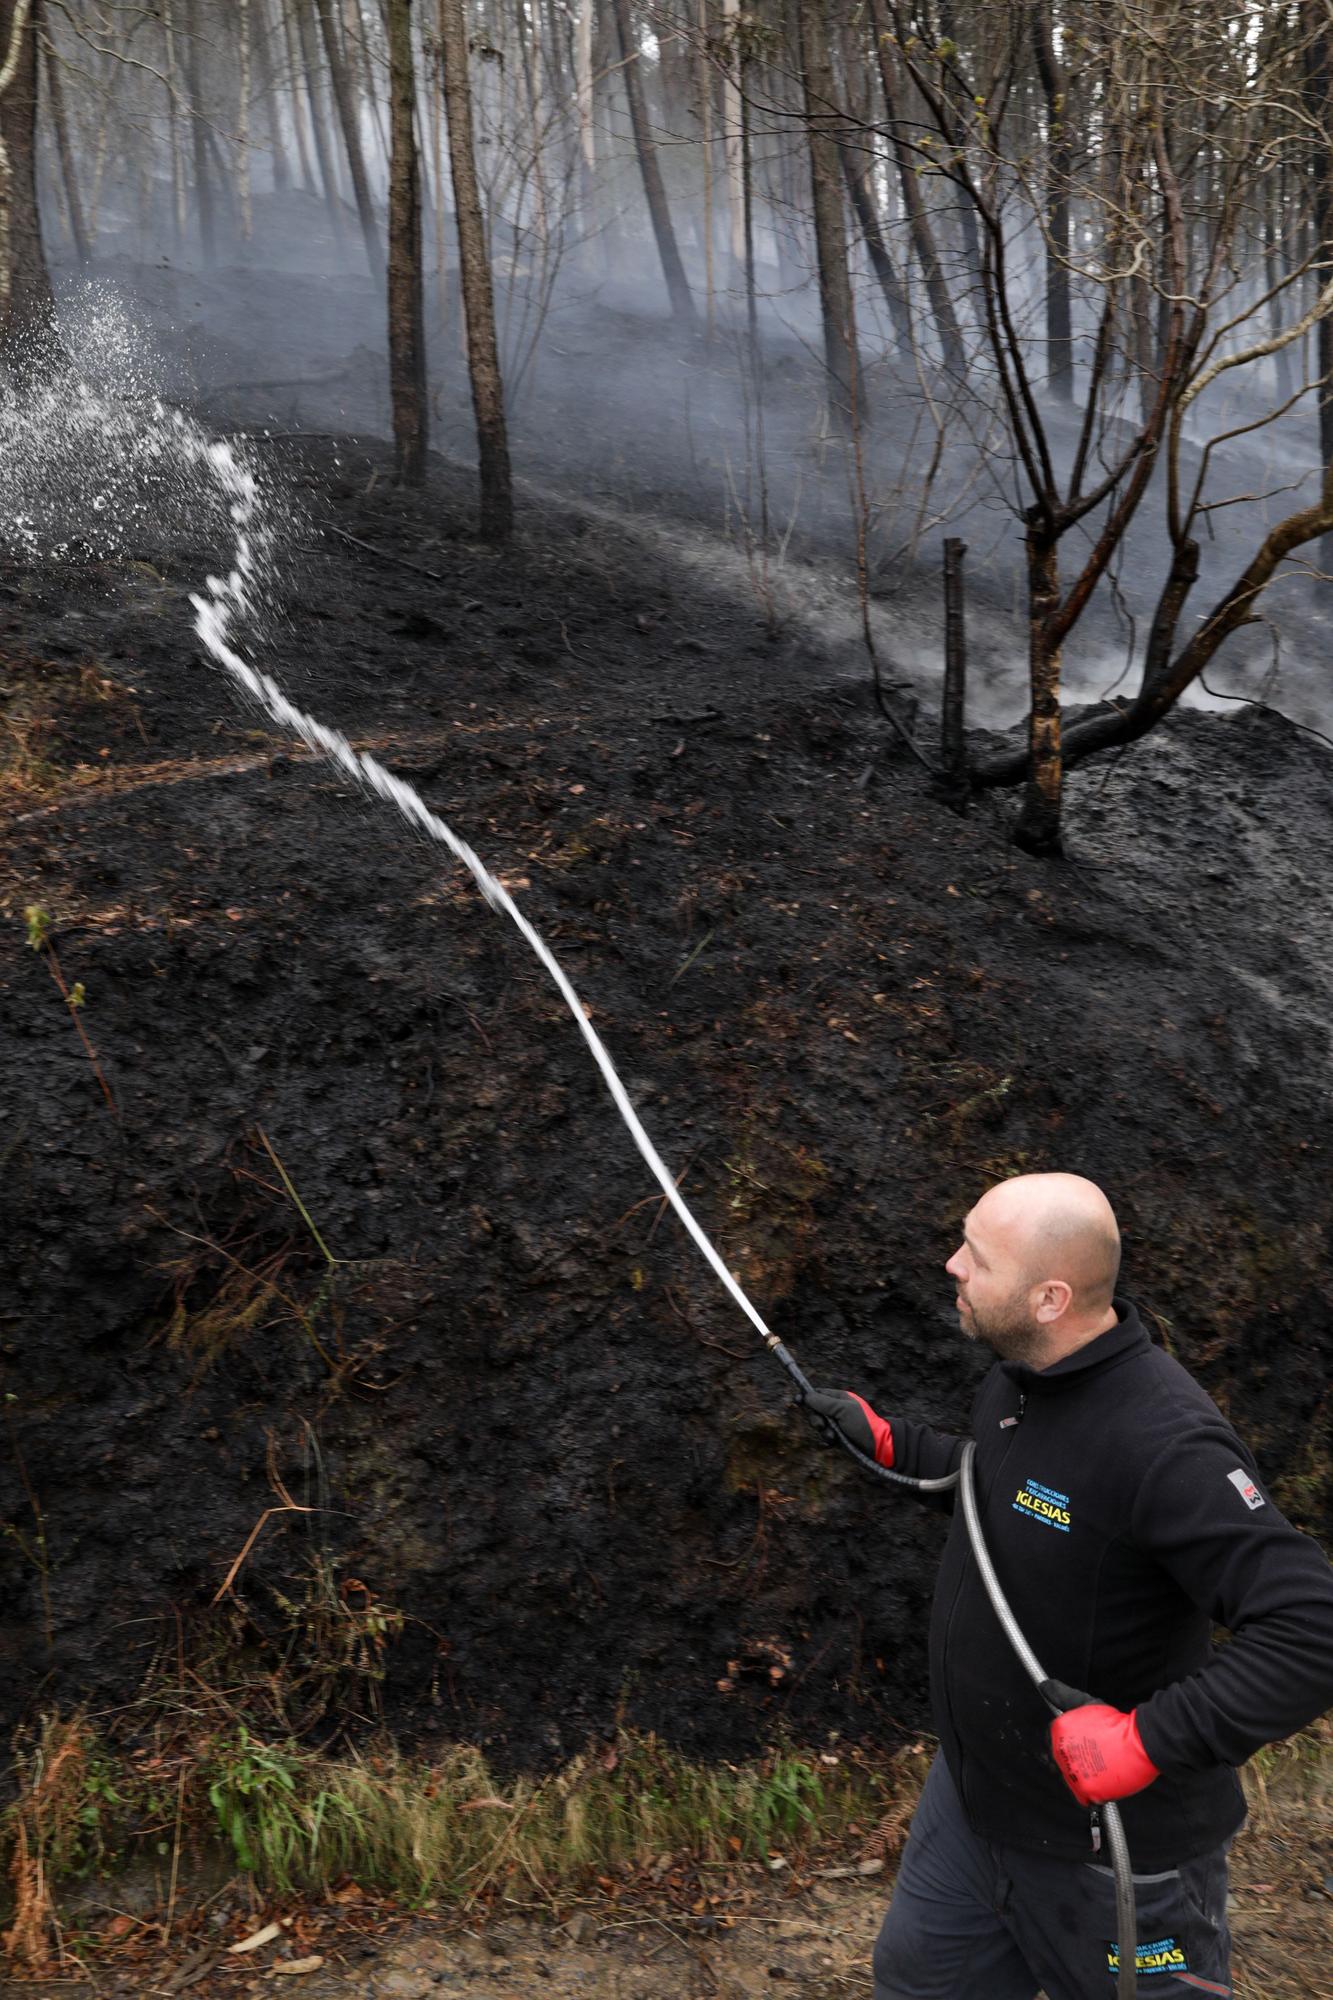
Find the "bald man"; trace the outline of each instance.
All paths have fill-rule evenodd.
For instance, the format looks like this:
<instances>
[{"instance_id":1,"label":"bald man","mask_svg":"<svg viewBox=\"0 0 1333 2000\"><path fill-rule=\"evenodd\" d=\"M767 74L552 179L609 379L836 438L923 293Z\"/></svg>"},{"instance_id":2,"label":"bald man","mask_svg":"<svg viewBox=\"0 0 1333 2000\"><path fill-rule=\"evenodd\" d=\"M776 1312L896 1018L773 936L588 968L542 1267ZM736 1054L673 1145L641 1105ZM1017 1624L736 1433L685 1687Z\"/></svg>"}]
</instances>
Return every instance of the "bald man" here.
<instances>
[{"instance_id":1,"label":"bald man","mask_svg":"<svg viewBox=\"0 0 1333 2000\"><path fill-rule=\"evenodd\" d=\"M1132 1304L1116 1294L1121 1238L1106 1194L1081 1176L1042 1173L993 1186L966 1216L961 1244L947 1263L962 1333L997 1356L974 1401L975 1472L982 1529L1003 1588L1034 1651L1050 1675L1097 1698L1054 1722L1000 1628L972 1556L961 1509L955 1512L936 1590L930 1636L931 1694L942 1751L931 1767L874 1956L875 2000L1035 2000L1111 2000L1118 1964L1113 1879L1102 1844L1100 1806L1119 1800L1136 1875L1138 1991L1157 2000L1230 1993L1226 1851L1245 1814L1236 1768L1262 1745L1308 1724L1333 1702L1333 1571L1317 1545L1283 1520L1242 1443L1202 1388L1148 1336ZM812 1391L809 1405L880 1462L916 1478L938 1478L957 1468L963 1441L902 1417L884 1418L852 1391ZM1232 1636L1214 1649L1214 1623Z\"/></svg>"}]
</instances>

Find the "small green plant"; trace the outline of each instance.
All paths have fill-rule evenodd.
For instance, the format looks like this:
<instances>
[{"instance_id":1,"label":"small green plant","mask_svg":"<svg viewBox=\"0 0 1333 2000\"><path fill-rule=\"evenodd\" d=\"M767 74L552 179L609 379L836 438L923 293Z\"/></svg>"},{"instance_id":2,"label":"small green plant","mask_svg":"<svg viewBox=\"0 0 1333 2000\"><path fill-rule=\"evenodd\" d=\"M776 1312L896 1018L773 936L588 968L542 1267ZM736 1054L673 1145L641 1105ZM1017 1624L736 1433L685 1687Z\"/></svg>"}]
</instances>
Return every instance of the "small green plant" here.
<instances>
[{"instance_id":1,"label":"small green plant","mask_svg":"<svg viewBox=\"0 0 1333 2000\"><path fill-rule=\"evenodd\" d=\"M750 1835L766 1859L774 1840L789 1841L817 1823L820 1808L824 1802L824 1789L818 1769L806 1761L787 1753L775 1753L770 1769L758 1785L750 1815Z\"/></svg>"},{"instance_id":2,"label":"small green plant","mask_svg":"<svg viewBox=\"0 0 1333 2000\"><path fill-rule=\"evenodd\" d=\"M261 1872L282 1890L292 1887L292 1864L307 1843L298 1789L299 1759L293 1745L266 1745L254 1738L243 1722L234 1738L220 1741L214 1749L214 1773L208 1784L208 1798L222 1830L231 1845L238 1865L247 1872Z\"/></svg>"},{"instance_id":3,"label":"small green plant","mask_svg":"<svg viewBox=\"0 0 1333 2000\"><path fill-rule=\"evenodd\" d=\"M51 938L51 919L45 909L37 904L29 904L24 911L27 944L44 958L48 971L61 994L89 1061L111 1115L119 1119L118 1108L95 1051L80 1017L86 1005L86 988L82 981L76 981L72 987L67 983Z\"/></svg>"}]
</instances>

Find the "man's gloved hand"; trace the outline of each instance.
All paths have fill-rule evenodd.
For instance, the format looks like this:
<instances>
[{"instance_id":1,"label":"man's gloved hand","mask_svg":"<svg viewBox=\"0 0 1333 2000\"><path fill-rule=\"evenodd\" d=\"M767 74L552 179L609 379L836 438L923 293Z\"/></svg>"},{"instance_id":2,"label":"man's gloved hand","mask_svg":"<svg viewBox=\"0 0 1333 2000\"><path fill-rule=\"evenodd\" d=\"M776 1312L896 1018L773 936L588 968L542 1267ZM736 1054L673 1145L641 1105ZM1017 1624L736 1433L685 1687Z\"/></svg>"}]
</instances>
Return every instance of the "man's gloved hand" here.
<instances>
[{"instance_id":1,"label":"man's gloved hand","mask_svg":"<svg viewBox=\"0 0 1333 2000\"><path fill-rule=\"evenodd\" d=\"M817 1416L830 1420L852 1445L887 1469L893 1467L894 1453L891 1425L854 1392L821 1390L812 1388L804 1399L805 1406Z\"/></svg>"},{"instance_id":2,"label":"man's gloved hand","mask_svg":"<svg viewBox=\"0 0 1333 2000\"><path fill-rule=\"evenodd\" d=\"M1055 1718L1050 1729L1051 1750L1067 1785L1082 1805L1091 1806L1130 1796L1152 1783L1161 1774L1145 1751L1132 1713L1125 1713L1105 1704L1091 1704L1075 1708Z\"/></svg>"}]
</instances>

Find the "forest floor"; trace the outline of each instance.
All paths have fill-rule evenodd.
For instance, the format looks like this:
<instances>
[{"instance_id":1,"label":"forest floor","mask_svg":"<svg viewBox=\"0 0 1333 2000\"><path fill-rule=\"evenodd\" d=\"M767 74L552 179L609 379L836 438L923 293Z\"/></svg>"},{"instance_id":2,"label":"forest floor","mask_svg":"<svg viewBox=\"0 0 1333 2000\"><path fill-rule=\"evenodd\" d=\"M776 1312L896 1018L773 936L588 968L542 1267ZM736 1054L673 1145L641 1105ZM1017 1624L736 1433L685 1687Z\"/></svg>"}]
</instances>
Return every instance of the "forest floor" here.
<instances>
[{"instance_id":1,"label":"forest floor","mask_svg":"<svg viewBox=\"0 0 1333 2000\"><path fill-rule=\"evenodd\" d=\"M332 1743L382 1725L417 1743L462 1735L509 1767L558 1764L624 1722L710 1759L746 1755L774 1738L899 1740L924 1722L924 1631L941 1523L881 1505L804 1435L753 1343L669 1221L553 994L455 868L233 702L194 640L186 596L223 557L205 533L151 527L113 557L9 558L0 583L4 676L0 762L0 1145L8 1223L0 1253L0 1356L11 1450L0 1469L3 1720L82 1699L132 1733L157 1727L166 1682L211 1683L259 1729ZM820 646L817 617L770 619L763 599L675 561L630 518L525 491L512 550L477 543L469 478L439 461L426 494L401 493L375 440L276 438L252 446L290 503L264 658L296 698L390 763L499 871L570 970L689 1199L811 1373L961 1424L977 1360L957 1339L938 1271L969 1201L997 1174L1060 1163L1096 1174L1125 1220L1132 1289L1161 1311L1172 1346L1234 1416L1292 1518L1328 1536L1333 935L1333 754L1268 711L1187 716L1070 785L1069 857L1036 862L1006 844L1007 801L953 813L876 713L864 677ZM706 1942L669 1918L573 1940L523 1916L472 1942L435 1923L308 1910L291 1934L329 1964L279 1983L313 1994L638 1995L864 1992L877 1895L829 1883ZM1326 1993L1328 1807L1293 1803L1241 1846L1236 1910L1251 2000ZM164 1954L108 1992L164 1991L182 1959ZM24 923L42 908L76 1019ZM187 1990L210 1998L269 1975L206 1971ZM315 1514L254 1528L285 1495ZM243 1551L244 1575L216 1615L208 1608ZM359 1923L374 1956L335 1963Z\"/></svg>"},{"instance_id":2,"label":"forest floor","mask_svg":"<svg viewBox=\"0 0 1333 2000\"><path fill-rule=\"evenodd\" d=\"M156 2000L187 1992L196 2000L287 1993L311 2000L527 2000L680 2000L862 2000L871 1992L870 1959L891 1878L848 1881L846 1864L778 1880L756 1862L738 1872L743 1885L718 1914L694 1914L698 1878L671 1897L646 1882L613 1901L597 1890L574 1900L503 1899L482 1917L407 1912L346 1882L324 1898L266 1899L236 1881L194 1907L182 1896L170 1938L162 1937L160 1889L143 1899L148 1915L118 1885L83 1891L69 1921L78 1925L77 1950L61 1979L0 1981L15 2000ZM1237 2000L1331 2000L1333 1984L1328 1945L1333 1913L1333 1839L1328 1778L1290 1765L1255 1806L1233 1853L1230 1910ZM242 1955L233 1948L266 1931L271 1935Z\"/></svg>"}]
</instances>

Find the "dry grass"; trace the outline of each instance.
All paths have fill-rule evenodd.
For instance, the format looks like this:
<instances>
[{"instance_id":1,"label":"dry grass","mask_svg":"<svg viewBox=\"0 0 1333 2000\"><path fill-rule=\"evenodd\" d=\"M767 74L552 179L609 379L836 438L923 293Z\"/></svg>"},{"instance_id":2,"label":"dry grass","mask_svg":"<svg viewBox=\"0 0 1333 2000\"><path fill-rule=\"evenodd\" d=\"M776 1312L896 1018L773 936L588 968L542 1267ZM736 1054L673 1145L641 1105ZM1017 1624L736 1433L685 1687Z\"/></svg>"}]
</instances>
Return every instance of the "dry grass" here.
<instances>
[{"instance_id":1,"label":"dry grass","mask_svg":"<svg viewBox=\"0 0 1333 2000\"><path fill-rule=\"evenodd\" d=\"M624 1736L544 1779L497 1780L476 1748L457 1745L429 1763L384 1749L334 1761L255 1737L238 1719L203 1736L114 1754L78 1718L48 1718L19 1751L20 1792L4 1823L15 1909L2 1948L14 1970L33 1978L66 1963L58 1909L61 1882L111 1870L149 1837L159 1844L174 1824L174 1847L221 1836L261 1892L315 1892L347 1879L414 1905L425 1900L461 1912L485 1912L497 1898L553 1906L586 1896L621 1899L627 1911L681 1877L783 1854L793 1881L821 1850L893 1861L905 1834L928 1757L921 1747L874 1768L850 1754L837 1763L782 1750L745 1765L693 1765L652 1738ZM1256 1758L1246 1775L1252 1815L1234 1853L1233 1900L1237 2000L1333 2000L1329 1944L1333 1903L1322 1887L1333 1870L1333 1725L1325 1724Z\"/></svg>"},{"instance_id":2,"label":"dry grass","mask_svg":"<svg viewBox=\"0 0 1333 2000\"><path fill-rule=\"evenodd\" d=\"M48 1973L54 1964L53 1937L58 1945L59 1927L53 1895L56 1872L51 1865L68 1852L75 1837L75 1825L83 1804L90 1734L81 1716L70 1720L46 1719L26 1761L25 1781L10 1815L12 1848L9 1871L14 1893L13 1923L0 1942L6 1960L24 1972L39 1976Z\"/></svg>"},{"instance_id":3,"label":"dry grass","mask_svg":"<svg viewBox=\"0 0 1333 2000\"><path fill-rule=\"evenodd\" d=\"M237 1868L268 1894L319 1891L347 1878L413 1906L426 1900L461 1911L483 1910L513 1888L547 1902L588 1890L619 1895L664 1879L671 1867L727 1870L780 1851L791 1868L832 1842L861 1841L890 1814L905 1774L895 1763L876 1769L852 1754L838 1759L779 1750L744 1765L692 1764L651 1737L623 1736L545 1778L496 1779L477 1748L455 1745L431 1762L405 1757L391 1747L335 1760L303 1752L290 1742L263 1741L239 1718L211 1733L114 1754L79 1719L48 1720L19 1757L20 1794L2 1823L15 1897L14 1920L2 1943L12 1965L30 1975L47 1971L60 1955L60 1883L110 1873L120 1861L171 1835L176 1851L220 1838L229 1845Z\"/></svg>"},{"instance_id":4,"label":"dry grass","mask_svg":"<svg viewBox=\"0 0 1333 2000\"><path fill-rule=\"evenodd\" d=\"M67 721L77 715L97 720L98 728L116 739L126 739L131 729L140 741L144 738L142 721L129 689L89 663L55 662L22 655L9 655L0 664L0 804L17 805L39 802L68 785L100 781L105 765L72 758L65 739Z\"/></svg>"},{"instance_id":5,"label":"dry grass","mask_svg":"<svg viewBox=\"0 0 1333 2000\"><path fill-rule=\"evenodd\" d=\"M1232 1868L1233 1928L1236 1942L1234 1970L1238 2000L1333 2000L1333 1896L1324 1887L1333 1877L1333 1722L1327 1719L1299 1737L1261 1753L1245 1771L1251 1815L1234 1851Z\"/></svg>"}]
</instances>

